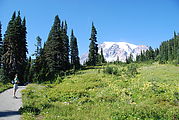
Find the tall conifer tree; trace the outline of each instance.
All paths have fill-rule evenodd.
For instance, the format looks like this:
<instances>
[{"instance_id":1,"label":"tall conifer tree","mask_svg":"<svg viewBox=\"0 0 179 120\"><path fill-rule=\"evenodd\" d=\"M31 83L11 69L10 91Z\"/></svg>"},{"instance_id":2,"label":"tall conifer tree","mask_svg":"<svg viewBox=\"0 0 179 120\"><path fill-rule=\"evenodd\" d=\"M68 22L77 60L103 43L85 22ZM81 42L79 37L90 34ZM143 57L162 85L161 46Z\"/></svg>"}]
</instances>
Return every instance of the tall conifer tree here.
<instances>
[{"instance_id":1,"label":"tall conifer tree","mask_svg":"<svg viewBox=\"0 0 179 120\"><path fill-rule=\"evenodd\" d=\"M53 25L49 34L46 44L44 48L44 53L48 69L48 73L47 73L49 77L51 77L52 80L54 76L54 75L59 72L59 71L64 70L64 51L65 47L64 42L61 36L61 29L60 20L58 16L59 15L55 16L54 24Z\"/></svg>"},{"instance_id":2,"label":"tall conifer tree","mask_svg":"<svg viewBox=\"0 0 179 120\"><path fill-rule=\"evenodd\" d=\"M14 76L15 73L19 74L18 76L21 84L23 84L25 82L24 79L24 74L26 67L27 60L26 56L27 50L26 45L27 47L26 36L26 25L24 19L22 23L22 21L20 16L20 12L18 12L18 16L16 18L16 13L14 12L12 17L8 25L7 29L5 33L4 40L4 44L3 49L4 47L3 62L3 66L5 73L6 76L12 80Z\"/></svg>"},{"instance_id":3,"label":"tall conifer tree","mask_svg":"<svg viewBox=\"0 0 179 120\"><path fill-rule=\"evenodd\" d=\"M36 46L36 50L34 54L36 57L40 56L42 51L42 38L41 40L40 36L38 36L36 37L37 43L35 46Z\"/></svg>"},{"instance_id":4,"label":"tall conifer tree","mask_svg":"<svg viewBox=\"0 0 179 120\"><path fill-rule=\"evenodd\" d=\"M64 70L66 70L70 68L69 57L69 51L70 53L69 44L69 38L67 34L67 22L65 21L66 22L62 22L61 37L64 43L64 68L63 66Z\"/></svg>"},{"instance_id":5,"label":"tall conifer tree","mask_svg":"<svg viewBox=\"0 0 179 120\"><path fill-rule=\"evenodd\" d=\"M96 36L97 32L95 27L93 23L92 22L91 36L89 40L92 42L90 42L89 51L88 60L87 64L90 65L95 66L98 61L97 62L98 56L98 44L96 43L97 41L97 37Z\"/></svg>"},{"instance_id":6,"label":"tall conifer tree","mask_svg":"<svg viewBox=\"0 0 179 120\"><path fill-rule=\"evenodd\" d=\"M79 57L78 54L79 54L78 51L77 39L76 38L74 35L73 30L71 32L70 45L71 55L70 53L71 57L71 65L73 69L79 69L80 67Z\"/></svg>"}]
</instances>

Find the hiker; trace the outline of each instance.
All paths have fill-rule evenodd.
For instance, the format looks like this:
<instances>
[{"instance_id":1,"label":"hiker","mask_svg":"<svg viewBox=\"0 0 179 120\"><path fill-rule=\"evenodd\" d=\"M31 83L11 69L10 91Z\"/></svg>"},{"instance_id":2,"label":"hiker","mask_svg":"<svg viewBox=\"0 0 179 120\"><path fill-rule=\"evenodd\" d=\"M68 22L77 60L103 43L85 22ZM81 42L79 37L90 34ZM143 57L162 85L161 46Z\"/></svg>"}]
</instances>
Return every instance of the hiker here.
<instances>
[{"instance_id":1,"label":"hiker","mask_svg":"<svg viewBox=\"0 0 179 120\"><path fill-rule=\"evenodd\" d=\"M18 74L15 74L14 82L13 89L13 97L16 98L16 96L15 95L18 88L18 84L19 82L18 78Z\"/></svg>"}]
</instances>

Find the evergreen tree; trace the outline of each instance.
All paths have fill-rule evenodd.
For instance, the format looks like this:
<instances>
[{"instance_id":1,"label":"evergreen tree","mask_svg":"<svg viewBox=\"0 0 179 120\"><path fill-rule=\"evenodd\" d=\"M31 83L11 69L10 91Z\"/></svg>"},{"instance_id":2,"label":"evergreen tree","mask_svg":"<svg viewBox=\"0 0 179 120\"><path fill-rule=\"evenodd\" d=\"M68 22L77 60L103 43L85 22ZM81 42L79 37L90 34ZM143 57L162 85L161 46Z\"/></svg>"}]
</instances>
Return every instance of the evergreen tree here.
<instances>
[{"instance_id":1,"label":"evergreen tree","mask_svg":"<svg viewBox=\"0 0 179 120\"><path fill-rule=\"evenodd\" d=\"M128 63L132 63L133 61L133 55L131 53L128 59Z\"/></svg>"},{"instance_id":2,"label":"evergreen tree","mask_svg":"<svg viewBox=\"0 0 179 120\"><path fill-rule=\"evenodd\" d=\"M4 41L3 50L3 67L5 76L10 79L13 79L14 74L13 73L13 69L12 67L14 58L13 60L13 50L14 46L13 42L12 42L15 35L14 34L15 30L14 29L14 22L16 17L16 13L14 12L11 19L8 24L7 29L4 36L4 40L3 43Z\"/></svg>"},{"instance_id":3,"label":"evergreen tree","mask_svg":"<svg viewBox=\"0 0 179 120\"><path fill-rule=\"evenodd\" d=\"M30 69L26 69L28 66L27 67L28 63L27 54L25 53L28 53L27 46L26 33L27 35L26 26L26 20L24 16L22 23L21 24L21 33L20 31L21 35L21 38L19 42L19 47L18 47L19 49L18 50L20 54L20 56L19 60L21 64L20 63L19 73L20 71L19 75L22 74L22 80L20 80L24 83L27 81L24 81L28 79L24 79L24 77L27 78L26 74L24 74L29 72L28 70Z\"/></svg>"},{"instance_id":4,"label":"evergreen tree","mask_svg":"<svg viewBox=\"0 0 179 120\"><path fill-rule=\"evenodd\" d=\"M98 54L98 44L96 43L97 41L97 37L96 36L97 32L95 27L93 23L92 24L91 36L89 40L91 40L89 48L89 52L87 65L90 65L95 66L97 62Z\"/></svg>"},{"instance_id":5,"label":"evergreen tree","mask_svg":"<svg viewBox=\"0 0 179 120\"><path fill-rule=\"evenodd\" d=\"M7 29L5 33L4 40L4 44L3 48L4 52L3 57L3 66L5 73L6 76L12 80L14 76L14 74L18 73L19 74L18 76L21 84L23 84L25 82L24 79L24 74L26 67L26 56L27 50L26 45L27 47L26 38L26 30L23 29L27 27L25 25L22 21L20 16L20 12L18 12L18 16L16 18L16 13L14 12L12 17L8 25Z\"/></svg>"},{"instance_id":6,"label":"evergreen tree","mask_svg":"<svg viewBox=\"0 0 179 120\"><path fill-rule=\"evenodd\" d=\"M52 80L51 79L47 77L50 77L47 75L49 71L48 72L48 68L44 53L44 49L42 48L41 47L41 51L39 55L39 57L38 55L34 61L33 65L30 70L29 77L29 80L32 80L32 79L30 79L31 77L33 78L33 83L34 82L41 83L48 80ZM44 45L45 47L45 44Z\"/></svg>"},{"instance_id":7,"label":"evergreen tree","mask_svg":"<svg viewBox=\"0 0 179 120\"><path fill-rule=\"evenodd\" d=\"M26 55L27 51L26 45L27 47L26 36L26 29L25 18L22 22L20 15L20 12L18 12L18 16L16 18L16 13L14 12L12 17L8 25L7 29L5 33L4 40L4 44L3 48L4 52L3 57L3 66L5 73L6 76L12 80L14 78L14 74L18 73L18 77L21 84L22 84L25 82L24 75L26 67L27 61Z\"/></svg>"},{"instance_id":8,"label":"evergreen tree","mask_svg":"<svg viewBox=\"0 0 179 120\"><path fill-rule=\"evenodd\" d=\"M35 46L36 46L36 50L34 54L32 55L35 55L37 57L41 55L42 49L42 39L38 36L36 37L37 43Z\"/></svg>"},{"instance_id":9,"label":"evergreen tree","mask_svg":"<svg viewBox=\"0 0 179 120\"><path fill-rule=\"evenodd\" d=\"M25 73L24 76L25 81L28 83L31 81L32 83L31 78L32 80L31 71L30 73L32 63L31 58L32 57L29 57L26 67Z\"/></svg>"},{"instance_id":10,"label":"evergreen tree","mask_svg":"<svg viewBox=\"0 0 179 120\"><path fill-rule=\"evenodd\" d=\"M120 56L117 56L117 60L115 60L119 63L120 62L119 57Z\"/></svg>"},{"instance_id":11,"label":"evergreen tree","mask_svg":"<svg viewBox=\"0 0 179 120\"><path fill-rule=\"evenodd\" d=\"M78 49L77 40L75 36L74 37L73 29L71 32L70 46L71 50L71 65L74 70L75 68L75 70L80 68L80 64L78 54Z\"/></svg>"},{"instance_id":12,"label":"evergreen tree","mask_svg":"<svg viewBox=\"0 0 179 120\"><path fill-rule=\"evenodd\" d=\"M177 59L177 54L178 46L177 35L175 31L174 32L174 37L172 41L173 43L173 58L176 59Z\"/></svg>"},{"instance_id":13,"label":"evergreen tree","mask_svg":"<svg viewBox=\"0 0 179 120\"><path fill-rule=\"evenodd\" d=\"M64 43L64 65L63 63L64 67L63 66L64 70L66 70L70 68L69 57L69 51L70 53L69 44L69 39L67 33L67 25L66 20L65 22L62 22L62 26L61 37ZM63 24L64 23L64 26Z\"/></svg>"},{"instance_id":14,"label":"evergreen tree","mask_svg":"<svg viewBox=\"0 0 179 120\"><path fill-rule=\"evenodd\" d=\"M155 61L158 61L159 59L159 49L157 47L154 51L154 57Z\"/></svg>"},{"instance_id":15,"label":"evergreen tree","mask_svg":"<svg viewBox=\"0 0 179 120\"><path fill-rule=\"evenodd\" d=\"M136 58L136 62L140 62L140 55L137 55Z\"/></svg>"},{"instance_id":16,"label":"evergreen tree","mask_svg":"<svg viewBox=\"0 0 179 120\"><path fill-rule=\"evenodd\" d=\"M45 46L44 47L44 54L46 61L48 70L46 71L49 71L45 74L47 74L49 78L50 77L49 79L53 79L55 76L55 74L63 70L64 70L64 53L65 55L64 50L66 49L64 43L64 42L61 35L61 29L60 20L58 16L59 15L55 16L54 24L53 25L50 32Z\"/></svg>"},{"instance_id":17,"label":"evergreen tree","mask_svg":"<svg viewBox=\"0 0 179 120\"><path fill-rule=\"evenodd\" d=\"M126 64L129 64L130 62L128 58L127 57L126 55Z\"/></svg>"},{"instance_id":18,"label":"evergreen tree","mask_svg":"<svg viewBox=\"0 0 179 120\"><path fill-rule=\"evenodd\" d=\"M167 44L168 48L168 60L170 60L170 61L174 59L174 48L172 44L173 44L173 40L169 40Z\"/></svg>"},{"instance_id":19,"label":"evergreen tree","mask_svg":"<svg viewBox=\"0 0 179 120\"><path fill-rule=\"evenodd\" d=\"M101 63L105 63L106 62L103 54L103 49L101 48ZM118 58L119 59L119 58ZM118 60L119 61L119 60Z\"/></svg>"},{"instance_id":20,"label":"evergreen tree","mask_svg":"<svg viewBox=\"0 0 179 120\"><path fill-rule=\"evenodd\" d=\"M2 66L2 61L3 49L3 44L1 30L2 32L2 25L0 21L0 69Z\"/></svg>"},{"instance_id":21,"label":"evergreen tree","mask_svg":"<svg viewBox=\"0 0 179 120\"><path fill-rule=\"evenodd\" d=\"M144 51L141 51L140 58L139 58L141 62L144 61L145 61Z\"/></svg>"},{"instance_id":22,"label":"evergreen tree","mask_svg":"<svg viewBox=\"0 0 179 120\"><path fill-rule=\"evenodd\" d=\"M151 60L154 60L155 55L154 52L153 48L150 46L149 49L149 58L147 59Z\"/></svg>"}]
</instances>

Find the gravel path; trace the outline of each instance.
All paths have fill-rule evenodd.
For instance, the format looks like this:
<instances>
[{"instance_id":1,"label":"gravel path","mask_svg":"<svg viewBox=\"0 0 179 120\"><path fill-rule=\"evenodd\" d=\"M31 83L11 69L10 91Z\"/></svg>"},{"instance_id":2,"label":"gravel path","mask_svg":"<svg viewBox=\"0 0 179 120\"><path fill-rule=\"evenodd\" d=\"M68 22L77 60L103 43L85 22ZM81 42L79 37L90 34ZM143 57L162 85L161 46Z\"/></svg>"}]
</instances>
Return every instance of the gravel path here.
<instances>
[{"instance_id":1,"label":"gravel path","mask_svg":"<svg viewBox=\"0 0 179 120\"><path fill-rule=\"evenodd\" d=\"M19 92L23 89L25 89L25 86L19 86L19 87L16 93L17 98L13 98L13 90L12 88L7 90L2 93L0 93L0 120L18 120L20 119L20 115L18 111L19 109L22 105L21 92Z\"/></svg>"}]
</instances>

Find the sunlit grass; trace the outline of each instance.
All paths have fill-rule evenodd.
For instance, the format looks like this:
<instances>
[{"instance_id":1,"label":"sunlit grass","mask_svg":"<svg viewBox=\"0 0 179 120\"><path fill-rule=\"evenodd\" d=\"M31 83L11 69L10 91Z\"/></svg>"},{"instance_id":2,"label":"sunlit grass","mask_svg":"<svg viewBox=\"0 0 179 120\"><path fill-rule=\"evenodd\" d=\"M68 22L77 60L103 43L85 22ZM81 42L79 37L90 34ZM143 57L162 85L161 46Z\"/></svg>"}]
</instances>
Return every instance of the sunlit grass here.
<instances>
[{"instance_id":1,"label":"sunlit grass","mask_svg":"<svg viewBox=\"0 0 179 120\"><path fill-rule=\"evenodd\" d=\"M88 120L86 119L95 120L104 120L139 119L179 119L179 67L174 66L170 65L161 65L156 64L152 65L144 65L138 68L138 73L134 76L129 75L130 72L127 71L128 67L124 66L108 65L112 67L117 67L119 74L110 74L104 73L102 67L98 67L95 69L91 69L80 71L74 75L68 76L61 81L63 82L59 84L37 85L33 84L28 86L26 90L23 91L23 108L21 110L23 114L23 118L31 120L31 119L60 120Z\"/></svg>"}]
</instances>

